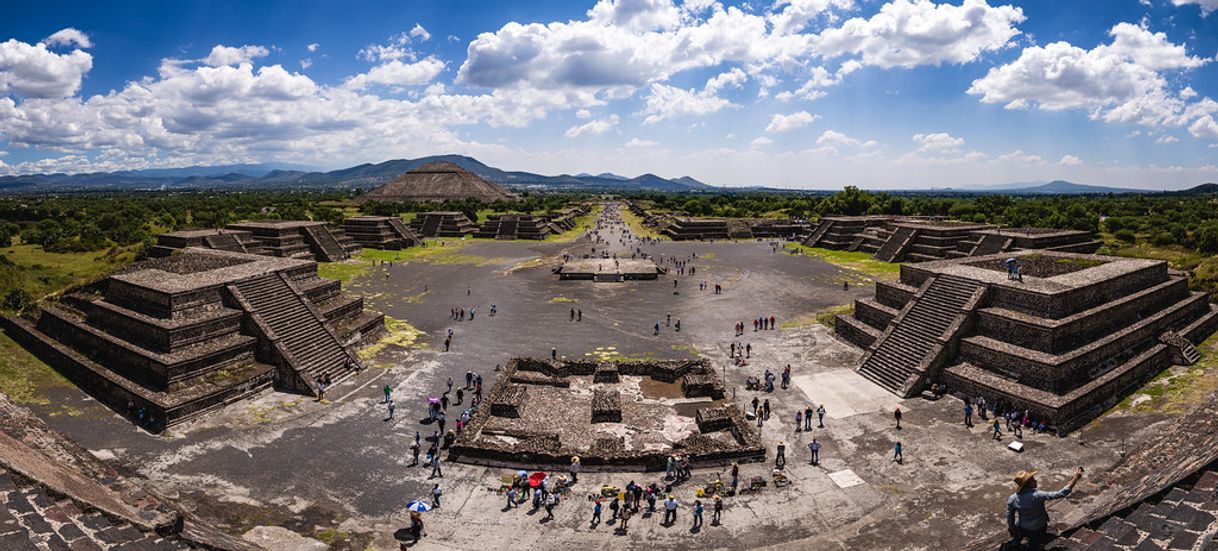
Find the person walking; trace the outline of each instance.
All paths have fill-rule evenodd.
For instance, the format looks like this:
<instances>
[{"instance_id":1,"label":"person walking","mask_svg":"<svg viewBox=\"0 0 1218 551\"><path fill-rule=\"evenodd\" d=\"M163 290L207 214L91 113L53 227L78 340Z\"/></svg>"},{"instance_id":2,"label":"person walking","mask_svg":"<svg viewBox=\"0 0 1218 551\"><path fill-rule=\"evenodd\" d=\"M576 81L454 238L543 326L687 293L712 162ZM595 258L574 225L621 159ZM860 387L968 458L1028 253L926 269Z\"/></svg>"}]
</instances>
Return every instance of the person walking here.
<instances>
[{"instance_id":1,"label":"person walking","mask_svg":"<svg viewBox=\"0 0 1218 551\"><path fill-rule=\"evenodd\" d=\"M619 514L620 502L619 497L615 496L609 505L611 512L611 520L615 520L619 518Z\"/></svg>"},{"instance_id":2,"label":"person walking","mask_svg":"<svg viewBox=\"0 0 1218 551\"><path fill-rule=\"evenodd\" d=\"M818 428L824 428L823 421L824 417L826 413L826 410L823 404L818 407L817 411L818 423Z\"/></svg>"},{"instance_id":3,"label":"person walking","mask_svg":"<svg viewBox=\"0 0 1218 551\"><path fill-rule=\"evenodd\" d=\"M437 452L432 459L432 470L431 477L436 477L443 478L441 466L441 461L439 452Z\"/></svg>"},{"instance_id":4,"label":"person walking","mask_svg":"<svg viewBox=\"0 0 1218 551\"><path fill-rule=\"evenodd\" d=\"M894 413L893 413L896 424L896 430L901 430L901 426L902 412L899 406L894 409Z\"/></svg>"},{"instance_id":5,"label":"person walking","mask_svg":"<svg viewBox=\"0 0 1218 551\"><path fill-rule=\"evenodd\" d=\"M419 459L420 445L418 441L410 445L412 456L412 462L409 466L417 466L419 463Z\"/></svg>"},{"instance_id":6,"label":"person walking","mask_svg":"<svg viewBox=\"0 0 1218 551\"><path fill-rule=\"evenodd\" d=\"M972 421L973 411L973 407L971 402L966 399L964 405L963 409L964 417L964 423L967 428L972 428L974 425Z\"/></svg>"},{"instance_id":7,"label":"person walking","mask_svg":"<svg viewBox=\"0 0 1218 551\"><path fill-rule=\"evenodd\" d=\"M506 493L507 504L506 505L506 509L511 509L516 506L517 489L515 484L511 485Z\"/></svg>"},{"instance_id":8,"label":"person walking","mask_svg":"<svg viewBox=\"0 0 1218 551\"><path fill-rule=\"evenodd\" d=\"M388 415L387 421L393 421L396 409L394 401L389 401L387 405Z\"/></svg>"},{"instance_id":9,"label":"person walking","mask_svg":"<svg viewBox=\"0 0 1218 551\"><path fill-rule=\"evenodd\" d=\"M664 502L665 516L663 524L666 526L670 526L676 523L678 503L672 494L669 494Z\"/></svg>"},{"instance_id":10,"label":"person walking","mask_svg":"<svg viewBox=\"0 0 1218 551\"><path fill-rule=\"evenodd\" d=\"M391 394L392 392L392 387L388 384L383 388L384 398L384 403L388 403L392 402Z\"/></svg>"},{"instance_id":11,"label":"person walking","mask_svg":"<svg viewBox=\"0 0 1218 551\"><path fill-rule=\"evenodd\" d=\"M571 479L572 484L577 483L578 481L578 475L581 466L580 462L580 458L577 456L573 456L569 468L569 472Z\"/></svg>"},{"instance_id":12,"label":"person walking","mask_svg":"<svg viewBox=\"0 0 1218 551\"><path fill-rule=\"evenodd\" d=\"M786 447L784 441L780 441L776 447L775 468L777 469L781 469L785 467L785 451Z\"/></svg>"},{"instance_id":13,"label":"person walking","mask_svg":"<svg viewBox=\"0 0 1218 551\"><path fill-rule=\"evenodd\" d=\"M693 522L692 529L700 529L703 524L703 516L704 508L702 502L699 500L695 500L693 508Z\"/></svg>"},{"instance_id":14,"label":"person walking","mask_svg":"<svg viewBox=\"0 0 1218 551\"><path fill-rule=\"evenodd\" d=\"M601 500L599 498L594 501L593 514L591 520L591 527L596 527L601 522L602 506Z\"/></svg>"},{"instance_id":15,"label":"person walking","mask_svg":"<svg viewBox=\"0 0 1218 551\"><path fill-rule=\"evenodd\" d=\"M723 508L723 500L717 493L714 497L713 506L712 525L717 526L721 524L721 516Z\"/></svg>"},{"instance_id":16,"label":"person walking","mask_svg":"<svg viewBox=\"0 0 1218 551\"><path fill-rule=\"evenodd\" d=\"M434 484L431 492L432 494L432 508L441 508L441 503L442 489L439 483Z\"/></svg>"},{"instance_id":17,"label":"person walking","mask_svg":"<svg viewBox=\"0 0 1218 551\"><path fill-rule=\"evenodd\" d=\"M621 509L621 511L619 515L620 523L619 529L622 533L626 533L628 526L628 522L633 513L632 507L626 506Z\"/></svg>"},{"instance_id":18,"label":"person walking","mask_svg":"<svg viewBox=\"0 0 1218 551\"><path fill-rule=\"evenodd\" d=\"M803 425L803 412L798 409L795 413L795 432L801 432Z\"/></svg>"},{"instance_id":19,"label":"person walking","mask_svg":"<svg viewBox=\"0 0 1218 551\"><path fill-rule=\"evenodd\" d=\"M553 510L558 502L557 493L549 493L546 498L545 503L546 516L544 520L554 519Z\"/></svg>"},{"instance_id":20,"label":"person walking","mask_svg":"<svg viewBox=\"0 0 1218 551\"><path fill-rule=\"evenodd\" d=\"M992 424L993 434L993 440L1002 441L1002 433L1001 424L999 418L995 417Z\"/></svg>"},{"instance_id":21,"label":"person walking","mask_svg":"<svg viewBox=\"0 0 1218 551\"><path fill-rule=\"evenodd\" d=\"M557 357L557 353L556 348L552 348L551 353L551 357L552 361L556 361Z\"/></svg>"},{"instance_id":22,"label":"person walking","mask_svg":"<svg viewBox=\"0 0 1218 551\"><path fill-rule=\"evenodd\" d=\"M815 466L819 464L819 451L822 445L817 441L818 440L814 438L808 445L810 451L811 461L811 465Z\"/></svg>"},{"instance_id":23,"label":"person walking","mask_svg":"<svg viewBox=\"0 0 1218 551\"><path fill-rule=\"evenodd\" d=\"M899 464L903 464L903 447L901 442L898 440L895 444L893 461L897 462Z\"/></svg>"},{"instance_id":24,"label":"person walking","mask_svg":"<svg viewBox=\"0 0 1218 551\"><path fill-rule=\"evenodd\" d=\"M1006 519L1008 531L1011 535L1010 546L1019 546L1026 540L1031 549L1040 550L1047 539L1048 514L1045 507L1045 502L1068 497L1084 474L1083 468L1079 467L1066 485L1056 492L1045 492L1037 491L1036 471L1020 470L1015 476L1016 491L1008 498Z\"/></svg>"}]
</instances>

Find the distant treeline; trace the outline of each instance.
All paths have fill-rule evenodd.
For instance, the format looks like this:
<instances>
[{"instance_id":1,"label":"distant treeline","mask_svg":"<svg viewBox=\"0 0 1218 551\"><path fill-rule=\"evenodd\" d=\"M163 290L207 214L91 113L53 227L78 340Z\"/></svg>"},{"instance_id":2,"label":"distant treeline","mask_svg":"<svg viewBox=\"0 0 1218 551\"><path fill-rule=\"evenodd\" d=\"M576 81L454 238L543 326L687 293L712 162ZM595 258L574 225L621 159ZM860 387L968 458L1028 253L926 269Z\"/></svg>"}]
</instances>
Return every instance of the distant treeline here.
<instances>
[{"instance_id":1,"label":"distant treeline","mask_svg":"<svg viewBox=\"0 0 1218 551\"><path fill-rule=\"evenodd\" d=\"M483 210L489 210L493 212L542 213L552 213L560 211L569 206L571 202L586 197L581 195L563 194L547 194L543 195L524 195L517 200L510 202L499 200L489 204L482 203L474 199L448 200L441 202L394 201L370 201L361 206L361 212L368 215L395 216L404 213L412 213L432 211L450 211L471 213Z\"/></svg>"},{"instance_id":2,"label":"distant treeline","mask_svg":"<svg viewBox=\"0 0 1218 551\"><path fill-rule=\"evenodd\" d=\"M1192 195L1151 195L1129 194L1042 196L979 195L898 195L847 187L843 191L827 195L788 194L772 193L705 195L647 193L631 197L659 211L678 211L701 217L754 217L777 216L811 219L826 215L856 215L875 214L944 216L959 220L1003 225L1013 227L1041 227L1110 232L1118 240L1132 244L1140 238L1158 246L1179 245L1209 254L1218 253L1218 194Z\"/></svg>"},{"instance_id":3,"label":"distant treeline","mask_svg":"<svg viewBox=\"0 0 1218 551\"><path fill-rule=\"evenodd\" d=\"M79 252L99 250L114 245L129 245L150 240L153 233L188 228L207 228L220 227L235 221L254 219L301 219L341 221L342 211L322 204L347 199L349 194L338 192L312 193L273 192L234 193L168 193L148 192L142 193L65 195L61 196L0 198L0 246L11 246L14 237L20 235L22 242L37 244L51 252Z\"/></svg>"}]
</instances>

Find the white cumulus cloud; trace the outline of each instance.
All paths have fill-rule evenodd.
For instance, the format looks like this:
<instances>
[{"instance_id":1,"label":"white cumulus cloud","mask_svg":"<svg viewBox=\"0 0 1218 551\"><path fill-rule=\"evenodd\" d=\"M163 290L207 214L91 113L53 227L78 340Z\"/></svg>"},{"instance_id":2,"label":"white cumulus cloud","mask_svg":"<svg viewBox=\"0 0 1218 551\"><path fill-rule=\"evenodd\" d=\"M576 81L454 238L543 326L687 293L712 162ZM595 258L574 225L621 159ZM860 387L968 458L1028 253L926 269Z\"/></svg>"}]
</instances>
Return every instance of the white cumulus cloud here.
<instances>
[{"instance_id":1,"label":"white cumulus cloud","mask_svg":"<svg viewBox=\"0 0 1218 551\"><path fill-rule=\"evenodd\" d=\"M93 57L81 49L62 54L50 51L45 43L30 44L11 39L0 44L0 94L12 94L27 98L46 98L71 96L79 90L84 75L91 70Z\"/></svg>"},{"instance_id":2,"label":"white cumulus cloud","mask_svg":"<svg viewBox=\"0 0 1218 551\"><path fill-rule=\"evenodd\" d=\"M414 27L409 31L409 35L413 38L418 40L421 42L426 42L431 38L431 34L420 23L416 23Z\"/></svg>"},{"instance_id":3,"label":"white cumulus cloud","mask_svg":"<svg viewBox=\"0 0 1218 551\"><path fill-rule=\"evenodd\" d=\"M631 148L638 148L653 147L658 145L658 141L645 139L642 139L635 137L626 142L625 146Z\"/></svg>"},{"instance_id":4,"label":"white cumulus cloud","mask_svg":"<svg viewBox=\"0 0 1218 551\"><path fill-rule=\"evenodd\" d=\"M574 138L586 135L597 135L602 134L608 131L618 124L620 117L615 114L603 119L592 120L587 123L569 128L565 133L568 138Z\"/></svg>"},{"instance_id":5,"label":"white cumulus cloud","mask_svg":"<svg viewBox=\"0 0 1218 551\"><path fill-rule=\"evenodd\" d=\"M1200 8L1202 16L1207 16L1211 13L1218 10L1218 0L1171 0L1173 5L1177 6L1192 5L1198 5Z\"/></svg>"},{"instance_id":6,"label":"white cumulus cloud","mask_svg":"<svg viewBox=\"0 0 1218 551\"><path fill-rule=\"evenodd\" d=\"M813 115L805 111L799 111L788 115L778 114L773 115L770 122L764 130L768 133L782 133L805 127L819 118L819 115Z\"/></svg>"},{"instance_id":7,"label":"white cumulus cloud","mask_svg":"<svg viewBox=\"0 0 1218 551\"><path fill-rule=\"evenodd\" d=\"M253 45L247 45L239 47L233 47L221 45L215 45L211 51L202 61L205 64L214 67L218 67L252 62L255 59L269 55L269 50L263 46Z\"/></svg>"},{"instance_id":8,"label":"white cumulus cloud","mask_svg":"<svg viewBox=\"0 0 1218 551\"><path fill-rule=\"evenodd\" d=\"M43 42L49 46L75 46L81 48L91 48L92 44L90 38L83 32L72 27L68 27L54 33L45 39Z\"/></svg>"},{"instance_id":9,"label":"white cumulus cloud","mask_svg":"<svg viewBox=\"0 0 1218 551\"><path fill-rule=\"evenodd\" d=\"M728 100L717 95L723 88L739 88L748 77L738 67L709 79L701 91L690 89L684 89L657 83L651 85L651 93L648 97L643 113L647 115L643 123L649 125L668 119L684 116L695 116L709 114L734 105Z\"/></svg>"},{"instance_id":10,"label":"white cumulus cloud","mask_svg":"<svg viewBox=\"0 0 1218 551\"><path fill-rule=\"evenodd\" d=\"M869 147L873 147L877 145L876 140L862 140L851 137L843 133L832 130L826 130L816 140L816 145L828 146Z\"/></svg>"},{"instance_id":11,"label":"white cumulus cloud","mask_svg":"<svg viewBox=\"0 0 1218 551\"><path fill-rule=\"evenodd\" d=\"M956 137L946 133L930 133L928 134L920 133L912 136L912 140L919 145L917 151L923 153L939 153L957 151L965 142L963 138Z\"/></svg>"},{"instance_id":12,"label":"white cumulus cloud","mask_svg":"<svg viewBox=\"0 0 1218 551\"><path fill-rule=\"evenodd\" d=\"M1197 108L1208 108L1204 100L1186 104L1197 92L1185 87L1179 94L1173 94L1166 73L1195 68L1207 63L1206 59L1189 55L1184 46L1171 43L1165 35L1134 24L1119 23L1109 31L1112 41L1087 51L1064 41L1025 48L1015 61L992 69L983 77L973 82L967 93L979 96L981 102L1002 104L1008 109L1036 108L1050 111L1078 109L1087 111L1091 118L1109 122L1136 123L1148 126L1180 125L1205 113L1198 113Z\"/></svg>"},{"instance_id":13,"label":"white cumulus cloud","mask_svg":"<svg viewBox=\"0 0 1218 551\"><path fill-rule=\"evenodd\" d=\"M1058 163L1059 165L1066 166L1075 166L1083 164L1083 160L1073 155L1067 154L1062 156Z\"/></svg>"},{"instance_id":14,"label":"white cumulus cloud","mask_svg":"<svg viewBox=\"0 0 1218 551\"><path fill-rule=\"evenodd\" d=\"M365 73L353 76L344 83L345 87L352 89L362 89L372 85L401 86L416 86L429 83L445 68L445 63L431 56L413 63L404 63L399 60L392 60L377 66Z\"/></svg>"},{"instance_id":15,"label":"white cumulus cloud","mask_svg":"<svg viewBox=\"0 0 1218 551\"><path fill-rule=\"evenodd\" d=\"M1198 138L1207 139L1218 139L1218 123L1211 115L1207 115L1196 120L1188 129L1191 135Z\"/></svg>"}]
</instances>

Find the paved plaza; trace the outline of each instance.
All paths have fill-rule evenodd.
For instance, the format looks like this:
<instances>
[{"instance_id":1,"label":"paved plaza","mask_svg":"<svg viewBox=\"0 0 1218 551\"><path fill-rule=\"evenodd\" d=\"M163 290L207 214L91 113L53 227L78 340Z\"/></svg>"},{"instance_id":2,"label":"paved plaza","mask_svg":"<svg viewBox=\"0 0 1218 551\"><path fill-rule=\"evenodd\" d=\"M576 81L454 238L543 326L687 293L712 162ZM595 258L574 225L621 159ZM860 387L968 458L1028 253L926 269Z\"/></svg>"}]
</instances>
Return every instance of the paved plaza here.
<instances>
[{"instance_id":1,"label":"paved plaza","mask_svg":"<svg viewBox=\"0 0 1218 551\"><path fill-rule=\"evenodd\" d=\"M234 533L260 525L280 525L308 537L331 537L336 548L396 549L409 521L404 504L427 497L436 482L444 489L442 508L426 513L427 535L415 549L521 549L952 549L1000 529L1011 474L1022 469L1039 469L1045 488L1059 484L1078 465L1101 474L1157 431L1167 416L1112 414L1064 438L1026 433L1021 455L1008 450L1009 434L995 442L986 427L964 428L959 399L900 399L854 372L860 353L813 320L816 313L873 294L867 276L808 256L788 254L766 241L681 242L624 240L611 208L605 211L600 243L582 238L573 243L471 240L446 262L412 261L377 264L344 287L365 299L367 308L405 322L418 333L398 328L361 373L329 390L323 403L306 396L270 392L155 436L141 431L71 386L47 389L52 404L35 408L52 424L122 471L142 477L148 486ZM660 513L635 516L624 533L615 522L591 526L592 501L603 485L666 484L664 472L585 472L549 520L529 506L505 510L499 481L513 469L443 462L443 478L431 478L432 468L411 465L410 443L437 430L427 416L428 398L442 395L450 378L459 389L469 371L482 375L489 390L511 358L552 356L564 361L708 360L726 387L726 399L751 412L753 399L770 402L771 414L759 429L767 460L741 465L741 480L759 477L771 482L761 491L725 498L722 525L712 525L710 499L703 528L691 529L695 489L726 475L726 467L695 469L690 480L672 487L680 506L675 525L663 526ZM656 279L618 282L560 280L554 272L564 255L630 259L640 249L668 271ZM791 365L792 385L769 392L746 390L746 380ZM796 431L795 412L824 405L824 427ZM1105 489L1090 474L1067 507L1080 507ZM787 487L775 487L771 478L777 444L785 443ZM750 350L742 366L729 358L733 343ZM772 315L777 328L755 331L751 320ZM390 421L382 388L390 385L396 412ZM821 443L820 464L810 465L808 443ZM895 443L904 445L904 462L892 461ZM903 411L902 429L895 428L892 411ZM556 407L549 415L556 420L567 413ZM451 420L464 405L449 405ZM738 337L732 328L740 321L746 328Z\"/></svg>"}]
</instances>

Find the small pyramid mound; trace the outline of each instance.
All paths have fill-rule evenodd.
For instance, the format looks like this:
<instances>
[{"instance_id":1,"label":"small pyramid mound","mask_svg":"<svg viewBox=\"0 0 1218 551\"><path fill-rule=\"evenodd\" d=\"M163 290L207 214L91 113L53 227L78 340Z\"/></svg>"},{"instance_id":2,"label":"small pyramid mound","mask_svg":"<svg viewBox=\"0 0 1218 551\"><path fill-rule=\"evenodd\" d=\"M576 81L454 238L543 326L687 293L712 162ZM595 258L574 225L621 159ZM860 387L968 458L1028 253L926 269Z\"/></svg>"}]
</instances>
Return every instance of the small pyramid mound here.
<instances>
[{"instance_id":1,"label":"small pyramid mound","mask_svg":"<svg viewBox=\"0 0 1218 551\"><path fill-rule=\"evenodd\" d=\"M513 200L517 197L500 185L490 182L467 170L451 162L442 161L424 164L404 173L395 179L362 196L358 202L377 201L438 201L473 198L488 203L497 200Z\"/></svg>"}]
</instances>

